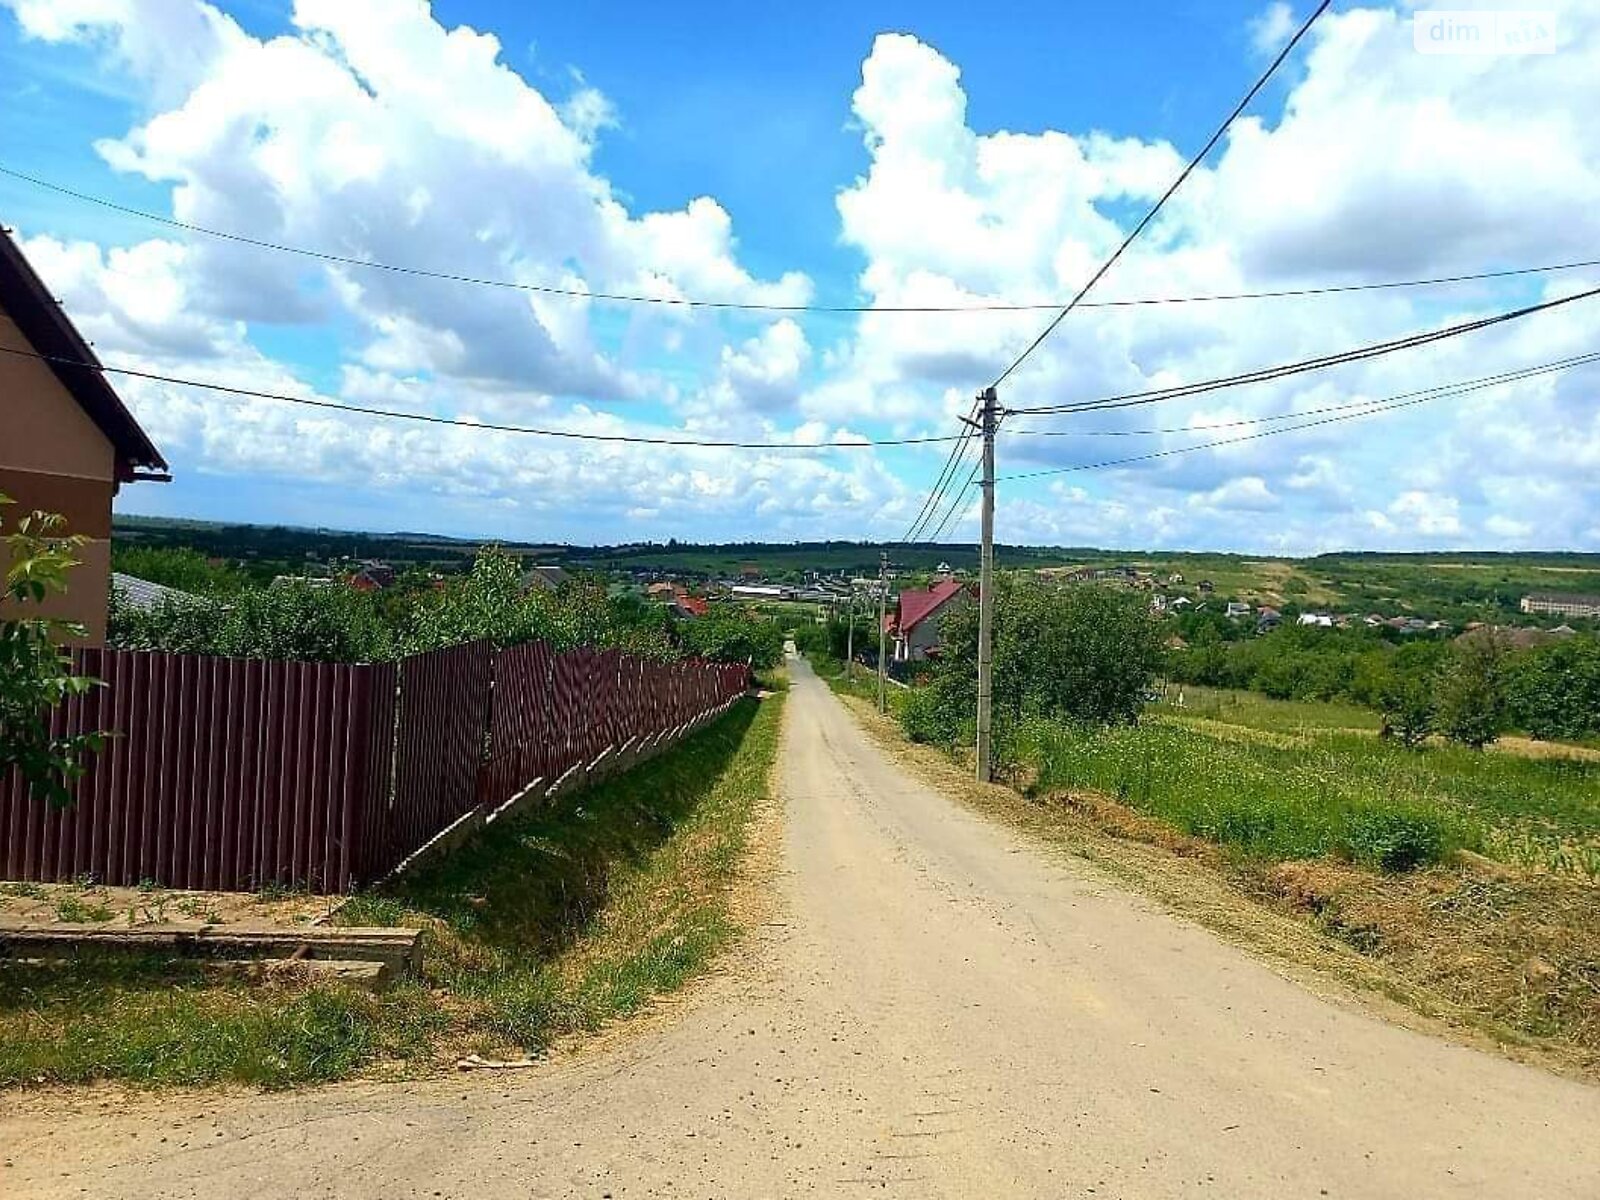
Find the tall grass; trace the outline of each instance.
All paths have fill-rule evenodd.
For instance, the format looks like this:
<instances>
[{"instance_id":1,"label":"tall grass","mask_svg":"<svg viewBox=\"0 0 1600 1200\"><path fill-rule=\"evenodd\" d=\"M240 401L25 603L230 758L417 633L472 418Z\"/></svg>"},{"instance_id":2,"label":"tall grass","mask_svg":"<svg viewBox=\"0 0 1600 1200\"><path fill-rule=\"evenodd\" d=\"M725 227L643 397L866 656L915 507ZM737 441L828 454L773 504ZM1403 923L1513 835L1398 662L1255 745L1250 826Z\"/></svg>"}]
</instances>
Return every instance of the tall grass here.
<instances>
[{"instance_id":1,"label":"tall grass","mask_svg":"<svg viewBox=\"0 0 1600 1200\"><path fill-rule=\"evenodd\" d=\"M1252 692L1222 689L1188 684L1169 684L1158 711L1164 715L1218 720L1255 729L1288 733L1344 729L1376 731L1381 725L1380 714L1361 706L1333 701L1280 700ZM1177 702L1180 694L1184 703L1180 706Z\"/></svg>"},{"instance_id":2,"label":"tall grass","mask_svg":"<svg viewBox=\"0 0 1600 1200\"><path fill-rule=\"evenodd\" d=\"M1357 732L1310 733L1294 740L1233 737L1159 718L1137 727L1091 731L1039 720L1025 725L1019 736L1019 757L1035 768L1038 791L1085 789L1108 793L1187 832L1236 848L1250 856L1286 859L1333 855L1389 869L1403 869L1440 860L1461 847L1523 857L1528 841L1554 841L1572 847L1565 859L1581 871L1595 856L1582 850L1600 835L1600 763L1487 754L1449 745L1414 752Z\"/></svg>"},{"instance_id":3,"label":"tall grass","mask_svg":"<svg viewBox=\"0 0 1600 1200\"><path fill-rule=\"evenodd\" d=\"M1035 720L1019 731L1019 753L1036 768L1038 791L1085 789L1107 793L1188 833L1220 843L1257 858L1292 859L1336 855L1387 869L1405 869L1440 860L1456 848L1482 845L1480 826L1427 791L1392 790L1381 777L1354 769L1344 755L1214 738L1167 723L1112 729L1087 730Z\"/></svg>"}]
</instances>

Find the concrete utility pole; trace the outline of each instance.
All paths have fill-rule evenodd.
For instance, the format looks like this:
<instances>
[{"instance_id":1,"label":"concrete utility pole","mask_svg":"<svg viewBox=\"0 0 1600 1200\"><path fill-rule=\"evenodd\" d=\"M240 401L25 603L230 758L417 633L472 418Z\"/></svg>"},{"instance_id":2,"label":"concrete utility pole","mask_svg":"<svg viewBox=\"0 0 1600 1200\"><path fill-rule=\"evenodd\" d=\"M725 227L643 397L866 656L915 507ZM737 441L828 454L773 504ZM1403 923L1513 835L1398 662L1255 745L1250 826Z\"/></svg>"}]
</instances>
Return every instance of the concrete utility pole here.
<instances>
[{"instance_id":1,"label":"concrete utility pole","mask_svg":"<svg viewBox=\"0 0 1600 1200\"><path fill-rule=\"evenodd\" d=\"M886 551L880 551L879 601L879 615L878 688L877 693L878 709L880 713L886 712L886 606L888 555Z\"/></svg>"},{"instance_id":2,"label":"concrete utility pole","mask_svg":"<svg viewBox=\"0 0 1600 1200\"><path fill-rule=\"evenodd\" d=\"M848 606L847 649L847 679L853 680L853 635L855 598L853 584Z\"/></svg>"},{"instance_id":3,"label":"concrete utility pole","mask_svg":"<svg viewBox=\"0 0 1600 1200\"><path fill-rule=\"evenodd\" d=\"M994 446L998 417L997 391L991 387L981 393L982 481L978 671L976 755L976 778L981 782L991 781L991 744L994 586L993 557L995 490L995 469Z\"/></svg>"}]
</instances>

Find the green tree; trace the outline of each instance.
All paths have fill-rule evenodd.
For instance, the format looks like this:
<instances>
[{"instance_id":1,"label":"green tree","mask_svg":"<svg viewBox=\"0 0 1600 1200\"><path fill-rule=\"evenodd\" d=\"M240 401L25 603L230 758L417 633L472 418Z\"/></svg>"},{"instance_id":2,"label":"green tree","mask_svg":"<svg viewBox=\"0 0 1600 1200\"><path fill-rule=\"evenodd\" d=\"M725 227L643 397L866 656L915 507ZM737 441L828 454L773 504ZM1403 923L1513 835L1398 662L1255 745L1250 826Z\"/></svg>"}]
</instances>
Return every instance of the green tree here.
<instances>
[{"instance_id":1,"label":"green tree","mask_svg":"<svg viewBox=\"0 0 1600 1200\"><path fill-rule=\"evenodd\" d=\"M197 550L187 547L115 546L113 550L113 565L115 569L138 578L197 595L228 594L249 586L249 575L230 566L216 562Z\"/></svg>"},{"instance_id":2,"label":"green tree","mask_svg":"<svg viewBox=\"0 0 1600 1200\"><path fill-rule=\"evenodd\" d=\"M1479 749L1496 739L1508 725L1508 701L1506 673L1508 653L1503 640L1487 629L1458 640L1439 674L1437 684L1437 724L1439 731L1455 741Z\"/></svg>"},{"instance_id":3,"label":"green tree","mask_svg":"<svg viewBox=\"0 0 1600 1200\"><path fill-rule=\"evenodd\" d=\"M1385 679L1378 689L1378 704L1383 717L1385 735L1396 737L1405 747L1416 748L1423 744L1433 731L1437 714L1436 675L1432 668L1398 659L1390 664Z\"/></svg>"},{"instance_id":4,"label":"green tree","mask_svg":"<svg viewBox=\"0 0 1600 1200\"><path fill-rule=\"evenodd\" d=\"M525 593L521 583L522 571L520 560L496 546L479 552L468 575L451 580L443 590L418 602L402 638L407 652L423 651L480 639L506 646L542 639L565 645L570 641L545 593Z\"/></svg>"},{"instance_id":5,"label":"green tree","mask_svg":"<svg viewBox=\"0 0 1600 1200\"><path fill-rule=\"evenodd\" d=\"M70 656L59 643L65 638L84 634L76 623L26 614L49 595L66 591L68 573L78 563L72 553L85 539L64 534L60 516L35 512L19 521L15 530L2 538L6 548L5 599L15 615L0 618L0 775L18 768L33 794L60 808L71 802L70 782L85 771L89 756L102 748L103 736L94 732L54 738L49 731L49 711L70 696L85 694L99 681L72 673ZM0 494L0 506L13 503Z\"/></svg>"},{"instance_id":6,"label":"green tree","mask_svg":"<svg viewBox=\"0 0 1600 1200\"><path fill-rule=\"evenodd\" d=\"M721 662L751 663L757 670L775 667L783 658L784 629L776 622L735 612L715 611L703 617L679 622L679 634L686 651L695 656Z\"/></svg>"},{"instance_id":7,"label":"green tree","mask_svg":"<svg viewBox=\"0 0 1600 1200\"><path fill-rule=\"evenodd\" d=\"M1511 722L1537 738L1548 739L1585 737L1600 733L1600 637L1576 636L1528 651L1514 657L1507 670Z\"/></svg>"},{"instance_id":8,"label":"green tree","mask_svg":"<svg viewBox=\"0 0 1600 1200\"><path fill-rule=\"evenodd\" d=\"M1015 730L1026 717L1038 716L1091 724L1113 724L1134 722L1164 662L1163 632L1140 595L1096 587L1050 588L1021 577L1003 576L996 583L993 686L996 749L1003 760L1008 754ZM921 740L952 742L965 739L973 724L977 693L976 662L978 614L976 603L946 613L940 625L941 649L929 685L905 707L908 732Z\"/></svg>"}]
</instances>

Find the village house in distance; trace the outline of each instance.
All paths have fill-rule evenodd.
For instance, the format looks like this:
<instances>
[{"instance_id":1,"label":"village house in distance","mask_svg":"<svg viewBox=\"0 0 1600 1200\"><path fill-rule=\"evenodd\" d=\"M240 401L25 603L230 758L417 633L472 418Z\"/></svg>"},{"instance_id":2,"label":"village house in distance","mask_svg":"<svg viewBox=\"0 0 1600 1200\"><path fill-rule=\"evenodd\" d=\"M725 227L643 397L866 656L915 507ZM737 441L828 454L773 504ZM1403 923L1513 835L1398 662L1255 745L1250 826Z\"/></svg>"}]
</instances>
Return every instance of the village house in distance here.
<instances>
[{"instance_id":1,"label":"village house in distance","mask_svg":"<svg viewBox=\"0 0 1600 1200\"><path fill-rule=\"evenodd\" d=\"M1520 611L1525 614L1546 614L1572 618L1600 618L1600 595L1541 593L1525 595L1520 602Z\"/></svg>"},{"instance_id":2,"label":"village house in distance","mask_svg":"<svg viewBox=\"0 0 1600 1200\"><path fill-rule=\"evenodd\" d=\"M99 364L97 358L7 232L0 230L0 395L5 407L5 437L0 439L0 491L14 502L2 517L9 531L20 518L36 510L62 515L68 532L90 539L75 552L81 564L70 574L67 594L46 598L43 613L83 624L86 644L99 646L105 639L110 582L110 545L113 498L122 484L143 480L167 481L167 464L99 370L76 367L71 363Z\"/></svg>"},{"instance_id":3,"label":"village house in distance","mask_svg":"<svg viewBox=\"0 0 1600 1200\"><path fill-rule=\"evenodd\" d=\"M971 603L972 597L965 584L953 579L943 579L926 589L904 590L899 595L895 611L885 617L886 632L893 640L892 658L898 662L920 662L938 654L940 646L940 624L945 614Z\"/></svg>"}]
</instances>

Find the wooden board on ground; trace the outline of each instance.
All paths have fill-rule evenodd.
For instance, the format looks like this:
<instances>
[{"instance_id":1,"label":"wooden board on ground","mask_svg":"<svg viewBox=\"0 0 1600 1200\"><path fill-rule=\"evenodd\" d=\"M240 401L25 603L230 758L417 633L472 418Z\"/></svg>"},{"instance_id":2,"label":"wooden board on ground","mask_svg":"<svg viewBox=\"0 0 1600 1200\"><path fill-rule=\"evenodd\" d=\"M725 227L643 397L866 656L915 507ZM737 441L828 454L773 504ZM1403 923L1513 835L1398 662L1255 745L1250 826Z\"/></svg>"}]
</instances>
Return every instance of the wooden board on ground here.
<instances>
[{"instance_id":1,"label":"wooden board on ground","mask_svg":"<svg viewBox=\"0 0 1600 1200\"><path fill-rule=\"evenodd\" d=\"M87 950L231 958L304 958L320 960L374 961L386 964L397 973L416 975L421 967L420 930L391 927L323 927L292 929L271 926L166 924L118 928L97 924L27 925L0 923L0 957L35 958L69 957Z\"/></svg>"}]
</instances>

